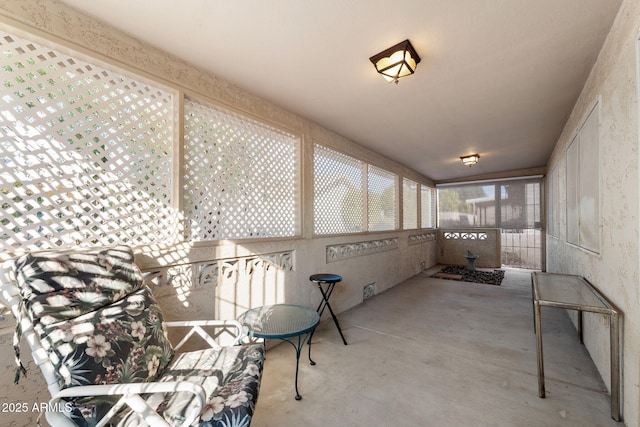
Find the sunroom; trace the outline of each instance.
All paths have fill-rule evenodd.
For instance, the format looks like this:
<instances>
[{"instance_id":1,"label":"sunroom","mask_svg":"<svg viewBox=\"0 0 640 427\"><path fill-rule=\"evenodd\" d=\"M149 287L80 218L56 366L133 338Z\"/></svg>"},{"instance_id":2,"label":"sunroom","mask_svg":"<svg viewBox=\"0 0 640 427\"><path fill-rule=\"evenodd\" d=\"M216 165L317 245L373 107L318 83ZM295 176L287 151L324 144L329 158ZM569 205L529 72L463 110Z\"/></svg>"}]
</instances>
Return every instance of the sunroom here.
<instances>
[{"instance_id":1,"label":"sunroom","mask_svg":"<svg viewBox=\"0 0 640 427\"><path fill-rule=\"evenodd\" d=\"M638 39L640 4L632 0L503 5L491 3L445 6L430 2L404 1L399 5L326 3L322 7L291 2L224 4L220 2L147 2L58 0L43 2L7 0L0 7L1 56L0 175L2 261L30 251L127 245L167 320L236 319L252 308L286 303L316 309L323 298L309 276L323 272L341 276L329 300L344 332L344 344L327 309L313 338L314 367L300 357L300 401L294 400L294 356L290 347L271 340L252 425L588 425L640 425L640 309L638 213ZM538 399L531 285L533 270L583 276L620 312L620 423L612 420L610 319L605 315L551 309L543 311L547 373L547 398ZM5 312L0 338L4 371L0 421L15 425L36 425L38 407L50 397L24 342L21 356L29 374L14 386L13 318ZM409 36L421 58L414 73L388 85L367 58ZM444 265L467 264L464 254L477 254L476 269L506 271L500 287L432 278ZM315 70L314 90L301 91L295 68ZM334 49L332 57L302 54L324 44ZM357 15L389 19L356 29ZM424 27L405 29L412 13L425 19ZM467 46L452 55L458 62L447 62L446 47ZM478 163L469 168L460 157L479 153ZM358 40L337 39L346 26ZM449 74L448 87L427 81ZM574 341L578 326L584 330L584 346ZM362 46L362 60L348 57ZM297 36L304 42L273 43ZM462 30L443 30L459 20ZM467 39L447 42L442 35ZM185 39L194 46L181 53Z\"/></svg>"}]
</instances>

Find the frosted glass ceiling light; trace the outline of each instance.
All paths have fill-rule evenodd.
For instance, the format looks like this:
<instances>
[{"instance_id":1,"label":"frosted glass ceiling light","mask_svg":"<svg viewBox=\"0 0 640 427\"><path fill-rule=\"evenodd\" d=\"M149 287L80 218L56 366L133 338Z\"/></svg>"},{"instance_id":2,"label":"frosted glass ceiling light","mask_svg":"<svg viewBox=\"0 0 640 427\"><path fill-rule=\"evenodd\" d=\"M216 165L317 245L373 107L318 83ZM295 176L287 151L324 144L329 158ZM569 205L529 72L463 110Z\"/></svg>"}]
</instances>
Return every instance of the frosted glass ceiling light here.
<instances>
[{"instance_id":1,"label":"frosted glass ceiling light","mask_svg":"<svg viewBox=\"0 0 640 427\"><path fill-rule=\"evenodd\" d=\"M421 59L413 47L408 39L371 57L370 60L374 65L377 71L388 81L397 83L400 78L410 75L414 73L417 65Z\"/></svg>"},{"instance_id":2,"label":"frosted glass ceiling light","mask_svg":"<svg viewBox=\"0 0 640 427\"><path fill-rule=\"evenodd\" d=\"M478 163L480 157L479 154L471 154L473 155L463 156L459 158L461 159L463 164L470 167Z\"/></svg>"}]
</instances>

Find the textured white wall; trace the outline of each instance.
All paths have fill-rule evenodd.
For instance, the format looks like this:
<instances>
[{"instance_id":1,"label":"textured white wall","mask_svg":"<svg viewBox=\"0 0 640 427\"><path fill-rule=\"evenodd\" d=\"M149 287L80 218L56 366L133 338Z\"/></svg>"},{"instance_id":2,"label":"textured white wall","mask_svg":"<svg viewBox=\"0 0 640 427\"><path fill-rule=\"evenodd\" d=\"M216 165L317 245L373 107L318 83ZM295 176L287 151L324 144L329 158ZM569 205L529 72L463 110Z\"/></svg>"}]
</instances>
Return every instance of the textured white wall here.
<instances>
[{"instance_id":1,"label":"textured white wall","mask_svg":"<svg viewBox=\"0 0 640 427\"><path fill-rule=\"evenodd\" d=\"M548 163L549 174L557 165L559 169L559 193L553 203L559 211L558 237L547 236L547 271L583 275L591 282L622 311L624 317L623 338L623 413L625 423L630 426L640 426L639 404L640 400L640 345L639 220L638 129L638 30L640 26L640 1L630 0L624 2L605 44ZM600 103L599 159L600 177L600 249L598 254L588 252L566 243L566 170L565 153L578 128L598 99ZM585 319L585 343L605 382L609 385L609 335L608 320L600 315L587 315Z\"/></svg>"}]
</instances>

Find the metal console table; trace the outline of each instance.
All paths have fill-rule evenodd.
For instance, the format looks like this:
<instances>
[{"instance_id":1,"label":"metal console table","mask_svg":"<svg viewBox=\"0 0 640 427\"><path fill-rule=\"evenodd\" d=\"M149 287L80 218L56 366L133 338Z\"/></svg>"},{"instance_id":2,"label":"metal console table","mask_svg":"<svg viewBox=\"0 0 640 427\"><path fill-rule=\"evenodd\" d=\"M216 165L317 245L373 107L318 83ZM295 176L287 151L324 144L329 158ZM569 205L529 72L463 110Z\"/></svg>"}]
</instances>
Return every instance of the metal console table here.
<instances>
[{"instance_id":1,"label":"metal console table","mask_svg":"<svg viewBox=\"0 0 640 427\"><path fill-rule=\"evenodd\" d=\"M545 392L542 337L541 324L541 306L578 310L578 330L580 343L583 343L582 324L584 311L608 315L610 319L610 326L611 416L615 421L620 421L620 342L619 315L610 302L582 276L564 274L533 272L532 277L532 293L534 322L537 344L538 392L539 398L545 398Z\"/></svg>"},{"instance_id":2,"label":"metal console table","mask_svg":"<svg viewBox=\"0 0 640 427\"><path fill-rule=\"evenodd\" d=\"M311 335L319 323L320 317L316 311L308 307L290 304L278 304L258 307L248 310L237 319L240 323L247 327L249 336L264 339L279 339L292 345L296 351L295 389L296 393L295 399L299 400L302 398L298 391L298 373L301 350L305 342ZM311 366L316 364L311 358L311 343L309 343L309 359Z\"/></svg>"}]
</instances>

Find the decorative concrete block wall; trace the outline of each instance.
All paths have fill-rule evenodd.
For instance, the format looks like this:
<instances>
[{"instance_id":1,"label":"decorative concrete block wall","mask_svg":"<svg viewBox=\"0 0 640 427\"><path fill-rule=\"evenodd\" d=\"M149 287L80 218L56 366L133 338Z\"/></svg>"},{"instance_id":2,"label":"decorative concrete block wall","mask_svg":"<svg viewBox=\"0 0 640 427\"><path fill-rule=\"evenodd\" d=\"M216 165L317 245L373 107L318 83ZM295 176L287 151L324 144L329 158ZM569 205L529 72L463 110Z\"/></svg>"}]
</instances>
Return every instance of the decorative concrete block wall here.
<instances>
[{"instance_id":1,"label":"decorative concrete block wall","mask_svg":"<svg viewBox=\"0 0 640 427\"><path fill-rule=\"evenodd\" d=\"M437 263L449 265L466 265L467 261L463 256L469 251L479 256L474 265L479 268L500 268L502 264L501 259L501 230L492 228L488 229L468 228L470 229L437 229Z\"/></svg>"},{"instance_id":2,"label":"decorative concrete block wall","mask_svg":"<svg viewBox=\"0 0 640 427\"><path fill-rule=\"evenodd\" d=\"M382 233L363 240L363 236L339 236L310 239L295 239L279 241L249 242L242 245L222 244L213 247L184 244L163 249L141 248L137 251L136 262L143 271L165 313L166 320L185 320L197 318L233 319L248 309L260 305L280 303L295 303L315 307L321 301L318 289L309 282L309 276L316 273L336 273L344 278L332 295L332 305L337 314L363 302L365 286L375 282L376 293L382 292L436 264L436 230L415 230L409 231Z\"/></svg>"}]
</instances>

